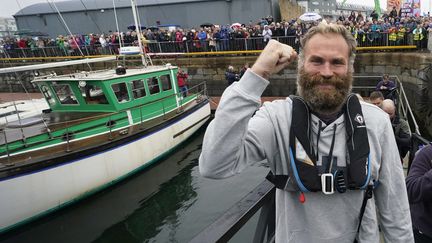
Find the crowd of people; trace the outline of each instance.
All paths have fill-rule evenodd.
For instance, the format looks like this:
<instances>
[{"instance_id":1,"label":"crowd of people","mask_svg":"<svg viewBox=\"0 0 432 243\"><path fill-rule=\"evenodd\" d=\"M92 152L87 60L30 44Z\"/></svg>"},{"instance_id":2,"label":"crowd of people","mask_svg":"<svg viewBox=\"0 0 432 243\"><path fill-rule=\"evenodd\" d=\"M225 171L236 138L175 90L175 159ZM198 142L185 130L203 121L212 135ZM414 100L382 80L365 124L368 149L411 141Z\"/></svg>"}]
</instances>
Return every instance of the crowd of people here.
<instances>
[{"instance_id":1,"label":"crowd of people","mask_svg":"<svg viewBox=\"0 0 432 243\"><path fill-rule=\"evenodd\" d=\"M220 25L203 25L197 28L185 29L178 28L174 29L152 28L143 30L141 40L147 52L166 52L179 51L177 52L240 50L245 50L244 41L235 41L245 39L250 41L247 45L249 49L263 49L270 39L277 39L283 43L288 44L298 50L300 39L311 27L315 26L318 22L304 22L299 19L284 20L275 23L274 18L270 16L254 22L252 21L246 24ZM429 33L432 29L432 18L428 16L420 17L402 17L394 11L379 16L373 11L368 17L360 12L352 11L350 15L346 16L342 13L335 21L349 30L357 41L359 46L400 45L416 44L419 49L426 48ZM97 34L69 35L60 35L55 38L43 37L7 37L0 40L0 50L14 56L20 57L26 54L21 50L31 50L27 55L37 55L40 50L49 47L59 49L66 55L116 54L121 43L126 46L138 45L138 38L134 29L126 32L113 32ZM85 49L86 53L80 53L78 47ZM163 43L163 45L153 45L156 43Z\"/></svg>"}]
</instances>

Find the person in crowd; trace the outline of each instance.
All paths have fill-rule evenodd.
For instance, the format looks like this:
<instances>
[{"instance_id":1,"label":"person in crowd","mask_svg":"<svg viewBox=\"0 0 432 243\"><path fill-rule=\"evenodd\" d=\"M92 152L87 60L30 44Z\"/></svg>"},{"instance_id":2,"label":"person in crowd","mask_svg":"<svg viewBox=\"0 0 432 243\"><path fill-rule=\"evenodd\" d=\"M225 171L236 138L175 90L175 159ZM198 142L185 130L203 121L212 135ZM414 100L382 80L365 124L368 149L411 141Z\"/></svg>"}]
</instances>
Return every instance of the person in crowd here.
<instances>
[{"instance_id":1,"label":"person in crowd","mask_svg":"<svg viewBox=\"0 0 432 243\"><path fill-rule=\"evenodd\" d=\"M263 33L262 31L263 40L265 44L272 38L272 32L268 25L265 25L264 28Z\"/></svg>"},{"instance_id":2,"label":"person in crowd","mask_svg":"<svg viewBox=\"0 0 432 243\"><path fill-rule=\"evenodd\" d=\"M358 11L356 19L356 22L359 23L363 21L364 21L364 17L362 13L359 11Z\"/></svg>"},{"instance_id":3,"label":"person in crowd","mask_svg":"<svg viewBox=\"0 0 432 243\"><path fill-rule=\"evenodd\" d=\"M396 108L394 102L390 99L385 99L382 103L382 109L389 115L393 129L400 156L401 162L411 148L411 134L408 122L396 114Z\"/></svg>"},{"instance_id":4,"label":"person in crowd","mask_svg":"<svg viewBox=\"0 0 432 243\"><path fill-rule=\"evenodd\" d=\"M350 15L348 17L348 21L352 22L356 21L356 16L355 11L351 11Z\"/></svg>"},{"instance_id":5,"label":"person in crowd","mask_svg":"<svg viewBox=\"0 0 432 243\"><path fill-rule=\"evenodd\" d=\"M273 36L277 37L284 36L284 29L283 29L281 24L280 23L276 23L274 31L274 35Z\"/></svg>"},{"instance_id":6,"label":"person in crowd","mask_svg":"<svg viewBox=\"0 0 432 243\"><path fill-rule=\"evenodd\" d=\"M419 50L425 48L426 39L427 35L426 30L424 29L422 24L417 24L412 33L413 35L414 46L415 44Z\"/></svg>"},{"instance_id":7,"label":"person in crowd","mask_svg":"<svg viewBox=\"0 0 432 243\"><path fill-rule=\"evenodd\" d=\"M417 243L428 243L432 242L432 145L430 144L418 151L415 156L406 179L406 183L408 194L415 241Z\"/></svg>"},{"instance_id":8,"label":"person in crowd","mask_svg":"<svg viewBox=\"0 0 432 243\"><path fill-rule=\"evenodd\" d=\"M266 160L271 171L267 178L276 185L276 223L275 242L355 242L380 242L377 221L379 217L384 240L388 242L413 242L413 235L402 166L399 161L396 144L388 117L381 109L364 102L359 102L355 95L350 95L352 86L356 41L344 26L322 23L309 30L301 40L302 51L299 55L297 89L299 96L265 103L260 109L260 96L268 85L271 75L279 72L296 59L297 54L290 46L271 40L253 65L243 76L241 80L228 87L223 94L214 118L207 128L199 161L199 170L203 176L211 178L225 178L236 175L250 165ZM368 185L367 194L362 190L344 190L351 180L342 178L343 167L364 179L358 181ZM367 202L367 195L375 195L375 205ZM369 165L371 180L363 182ZM371 192L373 180L379 180L379 185ZM335 181L332 173L342 181ZM351 183L351 189L358 188ZM348 165L347 156L351 158ZM362 204L366 205L363 212Z\"/></svg>"},{"instance_id":9,"label":"person in crowd","mask_svg":"<svg viewBox=\"0 0 432 243\"><path fill-rule=\"evenodd\" d=\"M240 69L239 79L241 79L244 74L247 70L247 69L251 68L250 67L249 63L245 63L245 64L241 70Z\"/></svg>"},{"instance_id":10,"label":"person in crowd","mask_svg":"<svg viewBox=\"0 0 432 243\"><path fill-rule=\"evenodd\" d=\"M391 80L390 79L388 74L384 74L382 80L377 83L375 90L378 91L382 92L383 96L386 98L393 99L393 100L395 99L393 91L396 87L395 83Z\"/></svg>"},{"instance_id":11,"label":"person in crowd","mask_svg":"<svg viewBox=\"0 0 432 243\"><path fill-rule=\"evenodd\" d=\"M379 91L372 91L369 97L370 104L371 103L381 108L383 100L384 100L384 98L383 94Z\"/></svg>"},{"instance_id":12,"label":"person in crowd","mask_svg":"<svg viewBox=\"0 0 432 243\"><path fill-rule=\"evenodd\" d=\"M347 19L346 18L343 11L340 11L340 14L338 18L339 21L343 22Z\"/></svg>"},{"instance_id":13,"label":"person in crowd","mask_svg":"<svg viewBox=\"0 0 432 243\"><path fill-rule=\"evenodd\" d=\"M178 68L177 79L178 85L181 93L183 97L187 97L188 93L188 89L187 84L188 74L184 72L181 68Z\"/></svg>"},{"instance_id":14,"label":"person in crowd","mask_svg":"<svg viewBox=\"0 0 432 243\"><path fill-rule=\"evenodd\" d=\"M229 86L236 81L240 80L239 79L239 75L234 72L234 67L230 65L229 67L228 65L227 71L225 73L225 77L227 81L228 85Z\"/></svg>"},{"instance_id":15,"label":"person in crowd","mask_svg":"<svg viewBox=\"0 0 432 243\"><path fill-rule=\"evenodd\" d=\"M393 7L389 15L390 18L394 18L398 17L398 13L396 7L397 6L393 6Z\"/></svg>"},{"instance_id":16,"label":"person in crowd","mask_svg":"<svg viewBox=\"0 0 432 243\"><path fill-rule=\"evenodd\" d=\"M379 15L376 13L375 9L371 12L370 16L372 19L374 21L378 20Z\"/></svg>"}]
</instances>

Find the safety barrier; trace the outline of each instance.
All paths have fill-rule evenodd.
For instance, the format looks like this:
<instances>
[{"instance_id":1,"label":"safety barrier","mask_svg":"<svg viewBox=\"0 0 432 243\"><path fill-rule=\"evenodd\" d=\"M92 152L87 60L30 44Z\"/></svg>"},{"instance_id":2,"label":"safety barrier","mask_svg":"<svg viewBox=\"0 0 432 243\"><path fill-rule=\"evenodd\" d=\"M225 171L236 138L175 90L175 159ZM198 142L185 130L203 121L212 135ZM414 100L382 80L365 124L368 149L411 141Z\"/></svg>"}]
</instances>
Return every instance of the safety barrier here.
<instances>
[{"instance_id":1,"label":"safety barrier","mask_svg":"<svg viewBox=\"0 0 432 243\"><path fill-rule=\"evenodd\" d=\"M203 53L210 54L231 51L241 52L246 51L258 51L263 49L267 43L261 36L257 38L223 39L221 40L201 40L169 41L162 42L152 41L146 41L143 48L145 52L151 54L162 53L166 54L173 53ZM31 58L64 57L71 58L106 55L119 55L119 44L99 45L82 45L79 49L61 46L52 46L40 48L36 47L30 48L0 49L0 58ZM417 49L426 47L426 39L419 41L414 41L412 34L404 34L404 36L394 40L390 38L389 33L366 33L355 35L358 43L357 51L408 49ZM283 37L272 37L280 42L291 46L298 51L300 47L299 42L299 37L295 36L285 36Z\"/></svg>"}]
</instances>

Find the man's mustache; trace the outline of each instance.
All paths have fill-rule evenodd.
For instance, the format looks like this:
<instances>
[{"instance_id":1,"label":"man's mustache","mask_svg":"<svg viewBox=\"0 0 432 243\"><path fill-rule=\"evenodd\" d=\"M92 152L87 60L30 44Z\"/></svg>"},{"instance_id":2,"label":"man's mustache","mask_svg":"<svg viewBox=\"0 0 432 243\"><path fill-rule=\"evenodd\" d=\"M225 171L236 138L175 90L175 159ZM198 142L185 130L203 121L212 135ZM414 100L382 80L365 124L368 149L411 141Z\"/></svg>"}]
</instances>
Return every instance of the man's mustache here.
<instances>
[{"instance_id":1,"label":"man's mustache","mask_svg":"<svg viewBox=\"0 0 432 243\"><path fill-rule=\"evenodd\" d=\"M306 88L310 88L323 84L329 85L333 85L336 89L345 88L350 85L346 83L347 77L348 76L332 75L334 76L328 78L323 76L319 74L315 74L311 75L307 73L303 73L307 81L302 85Z\"/></svg>"}]
</instances>

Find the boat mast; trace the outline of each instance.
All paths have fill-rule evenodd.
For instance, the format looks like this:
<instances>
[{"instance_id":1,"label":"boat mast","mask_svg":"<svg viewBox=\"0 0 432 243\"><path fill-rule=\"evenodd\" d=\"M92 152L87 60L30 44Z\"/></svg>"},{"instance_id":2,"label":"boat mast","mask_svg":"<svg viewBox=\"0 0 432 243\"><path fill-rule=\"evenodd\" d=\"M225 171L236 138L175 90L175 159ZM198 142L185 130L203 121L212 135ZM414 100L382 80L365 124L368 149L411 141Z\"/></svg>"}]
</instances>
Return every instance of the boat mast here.
<instances>
[{"instance_id":1,"label":"boat mast","mask_svg":"<svg viewBox=\"0 0 432 243\"><path fill-rule=\"evenodd\" d=\"M147 63L144 56L143 49L141 41L141 32L140 28L142 28L138 25L138 21L136 9L136 5L135 0L131 0L132 9L134 21L135 23L138 40L139 47L140 51L140 55L142 60L142 63L146 68L147 64Z\"/></svg>"}]
</instances>

